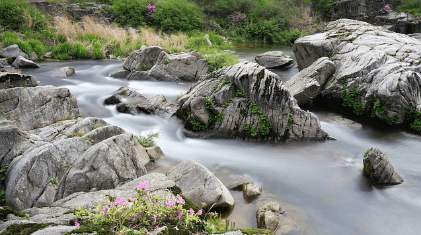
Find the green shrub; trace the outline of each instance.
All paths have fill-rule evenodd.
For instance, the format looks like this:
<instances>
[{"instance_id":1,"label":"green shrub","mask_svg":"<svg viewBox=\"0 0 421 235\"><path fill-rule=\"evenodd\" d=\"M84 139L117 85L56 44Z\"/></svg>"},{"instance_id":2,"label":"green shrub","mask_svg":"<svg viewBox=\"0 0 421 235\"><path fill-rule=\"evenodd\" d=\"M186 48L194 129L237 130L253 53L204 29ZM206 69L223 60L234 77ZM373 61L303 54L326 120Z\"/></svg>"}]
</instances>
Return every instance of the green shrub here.
<instances>
[{"instance_id":1,"label":"green shrub","mask_svg":"<svg viewBox=\"0 0 421 235\"><path fill-rule=\"evenodd\" d=\"M134 137L138 143L144 147L152 147L156 145L154 138L158 138L159 137L159 133L158 132L154 133L151 132L145 136L139 135Z\"/></svg>"},{"instance_id":2,"label":"green shrub","mask_svg":"<svg viewBox=\"0 0 421 235\"><path fill-rule=\"evenodd\" d=\"M172 0L170 1L165 1L157 2L157 10L153 14L153 24L162 30L167 32L182 31L201 30L203 27L203 21L204 15L202 11L196 4L190 3L186 0Z\"/></svg>"},{"instance_id":3,"label":"green shrub","mask_svg":"<svg viewBox=\"0 0 421 235\"><path fill-rule=\"evenodd\" d=\"M121 25L130 25L135 27L142 26L146 26L149 22L147 15L147 7L150 2L147 0L115 0L112 6L112 10L111 10L114 15L118 17L117 22Z\"/></svg>"},{"instance_id":4,"label":"green shrub","mask_svg":"<svg viewBox=\"0 0 421 235\"><path fill-rule=\"evenodd\" d=\"M72 52L72 47L70 43L68 42L63 42L54 47L52 52L52 56L57 59L63 60L67 60L69 59Z\"/></svg>"},{"instance_id":5,"label":"green shrub","mask_svg":"<svg viewBox=\"0 0 421 235\"><path fill-rule=\"evenodd\" d=\"M401 4L398 8L398 11L400 11L412 14L416 16L421 17L421 0L404 0L396 1L396 0L393 2L397 2Z\"/></svg>"},{"instance_id":6,"label":"green shrub","mask_svg":"<svg viewBox=\"0 0 421 235\"><path fill-rule=\"evenodd\" d=\"M25 42L29 44L32 50L32 51L36 53L39 59L43 58L44 53L46 52L46 48L45 47L39 40L35 39L29 39Z\"/></svg>"},{"instance_id":7,"label":"green shrub","mask_svg":"<svg viewBox=\"0 0 421 235\"><path fill-rule=\"evenodd\" d=\"M72 55L73 57L83 59L88 58L89 54L87 49L80 43L74 43L73 46L73 51Z\"/></svg>"},{"instance_id":8,"label":"green shrub","mask_svg":"<svg viewBox=\"0 0 421 235\"><path fill-rule=\"evenodd\" d=\"M224 66L230 66L235 64L238 63L238 56L236 55L231 54L227 53L221 53L217 54L213 54L209 55L204 59L206 60L209 66L209 69L208 69L210 72L221 68Z\"/></svg>"},{"instance_id":9,"label":"green shrub","mask_svg":"<svg viewBox=\"0 0 421 235\"><path fill-rule=\"evenodd\" d=\"M39 31L47 28L48 22L48 16L44 14L39 10L35 7L29 4L29 1L21 0L0 0L0 24L6 28L12 30L18 30L31 29Z\"/></svg>"},{"instance_id":10,"label":"green shrub","mask_svg":"<svg viewBox=\"0 0 421 235\"><path fill-rule=\"evenodd\" d=\"M98 42L94 42L93 46L93 50L92 55L93 59L103 59L104 57L104 56L101 43L97 41Z\"/></svg>"}]
</instances>

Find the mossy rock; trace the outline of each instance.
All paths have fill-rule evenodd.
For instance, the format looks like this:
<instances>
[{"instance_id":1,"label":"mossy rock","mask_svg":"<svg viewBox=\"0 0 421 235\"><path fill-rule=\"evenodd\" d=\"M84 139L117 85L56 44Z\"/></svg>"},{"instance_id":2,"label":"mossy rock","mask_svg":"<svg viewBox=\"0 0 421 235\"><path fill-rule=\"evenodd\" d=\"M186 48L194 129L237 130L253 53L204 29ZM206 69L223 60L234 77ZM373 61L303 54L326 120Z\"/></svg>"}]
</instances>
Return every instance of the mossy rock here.
<instances>
[{"instance_id":1,"label":"mossy rock","mask_svg":"<svg viewBox=\"0 0 421 235\"><path fill-rule=\"evenodd\" d=\"M273 234L272 231L265 229L248 228L241 228L243 229L238 229L243 233L248 235L259 234L264 234L271 235Z\"/></svg>"},{"instance_id":2,"label":"mossy rock","mask_svg":"<svg viewBox=\"0 0 421 235\"><path fill-rule=\"evenodd\" d=\"M15 224L10 226L5 230L7 231L2 232L0 235L18 235L16 234L25 235L29 235L36 231L37 231L51 225L52 226L57 226L56 224L52 223L46 223L40 224L32 223L28 223L26 224Z\"/></svg>"},{"instance_id":3,"label":"mossy rock","mask_svg":"<svg viewBox=\"0 0 421 235\"><path fill-rule=\"evenodd\" d=\"M5 207L0 208L0 220L5 220L9 214L13 214L15 215L23 218L25 215L21 212L11 208L7 206L3 206Z\"/></svg>"},{"instance_id":4,"label":"mossy rock","mask_svg":"<svg viewBox=\"0 0 421 235\"><path fill-rule=\"evenodd\" d=\"M103 235L113 234L109 226L91 225L82 225L77 229L66 233L65 235L78 234L83 234L96 232L96 234Z\"/></svg>"}]
</instances>

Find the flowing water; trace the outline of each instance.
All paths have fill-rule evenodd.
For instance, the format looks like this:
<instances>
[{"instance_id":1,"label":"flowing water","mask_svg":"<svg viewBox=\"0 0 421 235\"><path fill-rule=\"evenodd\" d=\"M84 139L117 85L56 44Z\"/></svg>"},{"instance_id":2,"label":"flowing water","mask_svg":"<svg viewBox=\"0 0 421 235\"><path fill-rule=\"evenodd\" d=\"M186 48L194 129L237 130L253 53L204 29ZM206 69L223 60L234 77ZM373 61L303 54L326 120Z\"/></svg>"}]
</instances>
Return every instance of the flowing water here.
<instances>
[{"instance_id":1,"label":"flowing water","mask_svg":"<svg viewBox=\"0 0 421 235\"><path fill-rule=\"evenodd\" d=\"M337 114L325 111L311 110L319 117L323 129L339 140L318 142L259 143L236 140L208 140L185 138L181 131L181 123L177 120L164 120L157 117L145 115L135 116L118 113L114 106L104 106L103 101L121 86L126 86L139 92L146 96L158 94L164 94L168 100L172 100L188 89L191 84L147 81L132 81L109 78L108 74L121 66L123 62L103 60L98 61L49 62L40 64L42 68L22 70L22 73L34 75L42 84L69 88L72 94L76 96L82 115L100 117L135 134L153 131L160 133L158 144L167 157L158 161L150 172L165 172L173 166L187 158L193 159L204 165L226 184L241 179L254 182L262 186L264 191L260 197L251 202L245 202L241 192L232 191L236 204L228 217L238 227L256 227L255 213L258 207L266 202L275 201L280 203L285 213L284 227L298 227L298 231L290 234L374 234L421 234L421 164L421 136L397 130L385 130L369 125L346 125L338 120ZM372 187L362 173L362 161L365 151L375 145L385 153L395 168L405 181L403 184L391 187ZM236 49L242 60L252 60L253 55L266 51L280 49L280 47L250 47L246 45ZM67 79L50 78L45 72L65 66L73 66L76 71L75 75ZM298 72L297 68L286 72L276 71L285 81ZM282 48L288 55L292 55L291 48Z\"/></svg>"}]
</instances>

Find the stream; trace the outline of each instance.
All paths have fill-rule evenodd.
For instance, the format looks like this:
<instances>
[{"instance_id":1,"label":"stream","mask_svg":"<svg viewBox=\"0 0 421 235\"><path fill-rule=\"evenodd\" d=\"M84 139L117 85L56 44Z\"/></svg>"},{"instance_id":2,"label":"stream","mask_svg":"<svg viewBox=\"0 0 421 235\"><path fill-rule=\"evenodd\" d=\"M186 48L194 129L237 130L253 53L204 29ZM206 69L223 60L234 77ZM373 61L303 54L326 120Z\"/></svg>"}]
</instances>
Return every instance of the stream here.
<instances>
[{"instance_id":1,"label":"stream","mask_svg":"<svg viewBox=\"0 0 421 235\"><path fill-rule=\"evenodd\" d=\"M189 89L191 84L148 81L131 81L108 77L109 73L122 66L122 62L111 60L86 60L82 61L40 63L41 69L23 69L21 73L33 75L44 85L51 85L68 88L77 98L79 107L84 117L93 116L102 118L111 124L119 126L134 134L154 132L159 132L157 143L167 157L158 161L148 172L164 172L185 159L194 159L208 168L225 184L242 179L256 183L263 187L263 194L252 202L246 202L243 198L242 192L231 191L235 201L235 206L228 217L238 227L257 227L255 212L264 203L275 201L280 204L286 215L285 226L299 229L287 234L300 234L347 235L368 234L372 235L421 234L421 136L398 130L386 130L371 125L345 124L337 113L318 110L310 110L318 116L322 127L330 135L336 137L337 141L270 143L260 143L238 140L207 140L187 138L181 132L181 122L175 119L165 120L158 117L146 115L134 116L117 112L115 105L107 106L103 104L104 100L121 86L126 86L146 96L162 94L169 100L173 100ZM375 145L387 155L396 170L405 181L403 184L390 187L373 187L362 174L364 152ZM236 52L242 61L251 61L256 54L272 50L283 50L286 55L293 55L290 47L270 46L251 47L245 45L237 47ZM67 79L51 78L46 72L66 66L75 67L76 74ZM286 81L299 71L294 68L287 71L275 71Z\"/></svg>"}]
</instances>

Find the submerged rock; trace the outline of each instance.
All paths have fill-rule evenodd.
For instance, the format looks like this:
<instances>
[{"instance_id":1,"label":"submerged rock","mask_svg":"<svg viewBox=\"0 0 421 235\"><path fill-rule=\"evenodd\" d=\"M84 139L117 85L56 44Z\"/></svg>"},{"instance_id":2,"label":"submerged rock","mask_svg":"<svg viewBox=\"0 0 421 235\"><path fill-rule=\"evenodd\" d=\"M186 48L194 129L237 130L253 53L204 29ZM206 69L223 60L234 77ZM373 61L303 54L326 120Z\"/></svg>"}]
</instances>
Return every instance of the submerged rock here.
<instances>
[{"instance_id":1,"label":"submerged rock","mask_svg":"<svg viewBox=\"0 0 421 235\"><path fill-rule=\"evenodd\" d=\"M254 58L257 63L262 66L268 68L275 68L285 70L291 68L295 65L295 63L293 59L286 55L285 54L284 56L282 51L270 51L258 55Z\"/></svg>"},{"instance_id":2,"label":"submerged rock","mask_svg":"<svg viewBox=\"0 0 421 235\"><path fill-rule=\"evenodd\" d=\"M27 59L22 56L18 56L14 61L12 64L12 67L19 68L40 68L40 66L31 60Z\"/></svg>"},{"instance_id":3,"label":"submerged rock","mask_svg":"<svg viewBox=\"0 0 421 235\"><path fill-rule=\"evenodd\" d=\"M177 115L185 121L185 128L191 131L187 135L205 138L239 138L271 139L279 141L290 140L323 140L328 138L328 134L321 129L319 121L314 114L301 110L294 99L283 85L280 77L255 63L243 62L232 66L223 68L218 71L204 77L197 83L193 85L185 95L178 100L178 106Z\"/></svg>"},{"instance_id":4,"label":"submerged rock","mask_svg":"<svg viewBox=\"0 0 421 235\"><path fill-rule=\"evenodd\" d=\"M421 67L420 63L421 49L421 41L409 36L388 31L381 27L377 27L361 21L342 19L329 23L327 32L304 37L297 40L292 48L296 56L299 69L301 70L310 66L321 57L328 57L335 63L336 71L326 83L318 97L321 103L333 108L343 107L353 111L357 115L365 115L369 117L376 117L387 124L401 124L407 120L415 121L411 112L421 112Z\"/></svg>"},{"instance_id":5,"label":"submerged rock","mask_svg":"<svg viewBox=\"0 0 421 235\"><path fill-rule=\"evenodd\" d=\"M230 207L234 205L234 199L228 190L220 180L210 172L207 168L195 161L190 159L187 159L174 167L167 173L167 177L175 182L176 185L182 189L184 197L185 196L196 204L206 209L222 207Z\"/></svg>"},{"instance_id":6,"label":"submerged rock","mask_svg":"<svg viewBox=\"0 0 421 235\"><path fill-rule=\"evenodd\" d=\"M400 184L404 181L395 170L391 163L389 161L385 154L381 152L378 148L373 147L367 151L364 156L363 163L364 164L363 173L369 177L373 185L393 185Z\"/></svg>"},{"instance_id":7,"label":"submerged rock","mask_svg":"<svg viewBox=\"0 0 421 235\"><path fill-rule=\"evenodd\" d=\"M0 56L5 58L10 57L14 60L18 57L21 56L26 59L29 59L29 56L20 49L18 45L14 44L14 45L7 46L5 49L0 52Z\"/></svg>"},{"instance_id":8,"label":"submerged rock","mask_svg":"<svg viewBox=\"0 0 421 235\"><path fill-rule=\"evenodd\" d=\"M326 57L322 57L316 61L311 65L298 73L285 83L285 87L289 90L291 94L297 101L299 105L303 105L311 102L313 98L318 96L320 94L326 83L334 73L336 69L335 64Z\"/></svg>"}]
</instances>

